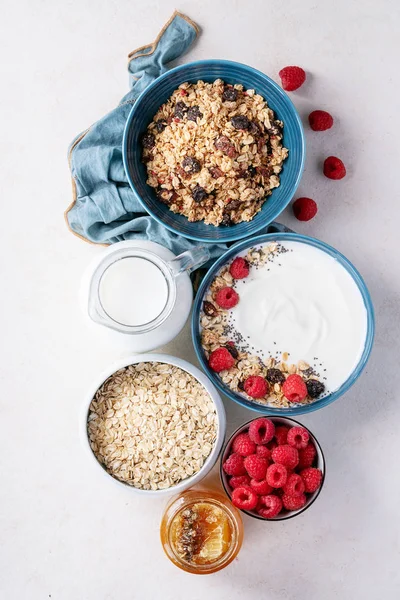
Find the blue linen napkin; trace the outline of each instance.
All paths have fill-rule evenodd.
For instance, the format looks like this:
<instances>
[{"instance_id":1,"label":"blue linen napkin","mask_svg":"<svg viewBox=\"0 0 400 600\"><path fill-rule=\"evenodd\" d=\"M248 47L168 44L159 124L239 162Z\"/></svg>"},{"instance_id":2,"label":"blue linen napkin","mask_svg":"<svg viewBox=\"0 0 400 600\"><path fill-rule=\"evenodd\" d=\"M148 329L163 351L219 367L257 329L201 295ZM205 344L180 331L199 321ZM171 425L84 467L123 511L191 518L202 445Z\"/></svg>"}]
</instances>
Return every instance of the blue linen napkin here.
<instances>
[{"instance_id":1,"label":"blue linen napkin","mask_svg":"<svg viewBox=\"0 0 400 600\"><path fill-rule=\"evenodd\" d=\"M195 23L180 13L175 12L162 30L153 44L139 48L129 55L129 67L131 89L116 108L74 139L69 150L69 161L72 175L73 199L65 214L66 221L71 231L80 237L93 243L108 244L124 240L137 239L150 240L162 244L176 254L196 246L196 242L184 238L169 231L147 214L132 192L125 174L122 157L122 143L124 127L132 105L140 94L151 82L168 69L168 65L184 53L190 46L198 34L198 29ZM227 244L209 244L210 256L215 259L226 250Z\"/></svg>"}]
</instances>

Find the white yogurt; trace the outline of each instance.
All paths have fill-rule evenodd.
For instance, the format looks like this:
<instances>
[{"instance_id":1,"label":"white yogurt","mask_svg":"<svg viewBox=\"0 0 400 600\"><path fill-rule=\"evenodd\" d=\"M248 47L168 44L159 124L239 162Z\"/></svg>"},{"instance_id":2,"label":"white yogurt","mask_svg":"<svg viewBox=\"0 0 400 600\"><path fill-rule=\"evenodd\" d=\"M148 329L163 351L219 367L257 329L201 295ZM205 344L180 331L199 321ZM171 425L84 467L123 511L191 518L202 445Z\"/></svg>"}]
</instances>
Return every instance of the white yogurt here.
<instances>
[{"instance_id":1,"label":"white yogurt","mask_svg":"<svg viewBox=\"0 0 400 600\"><path fill-rule=\"evenodd\" d=\"M167 282L161 270L150 261L139 257L126 257L115 262L108 267L101 278L99 289L100 300L104 309L113 320L128 326L137 326L146 324L158 317L166 305L168 297L168 287Z\"/></svg>"},{"instance_id":2,"label":"white yogurt","mask_svg":"<svg viewBox=\"0 0 400 600\"><path fill-rule=\"evenodd\" d=\"M288 363L296 363L300 360L306 361L318 372L327 389L331 392L340 387L356 367L364 348L367 329L367 313L360 291L350 274L333 258L317 248L298 242L286 242L282 245L289 251L276 256L264 266L258 268L252 267L248 278L236 281L236 289L240 296L239 304L230 311L230 325L243 336L251 352L265 359L272 355L280 358L282 352L290 352Z\"/></svg>"}]
</instances>

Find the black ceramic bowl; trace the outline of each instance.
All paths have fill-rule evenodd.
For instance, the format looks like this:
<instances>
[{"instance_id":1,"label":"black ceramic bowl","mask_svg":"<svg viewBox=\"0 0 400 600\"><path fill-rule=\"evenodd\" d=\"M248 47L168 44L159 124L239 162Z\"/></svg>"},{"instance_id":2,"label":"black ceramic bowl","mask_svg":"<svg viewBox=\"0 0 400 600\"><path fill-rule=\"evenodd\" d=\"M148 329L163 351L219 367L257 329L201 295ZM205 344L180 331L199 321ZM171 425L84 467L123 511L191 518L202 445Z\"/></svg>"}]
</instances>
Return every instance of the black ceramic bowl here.
<instances>
[{"instance_id":1,"label":"black ceramic bowl","mask_svg":"<svg viewBox=\"0 0 400 600\"><path fill-rule=\"evenodd\" d=\"M321 485L318 490L311 494L307 494L307 503L301 508L294 511L288 511L284 509L277 516L270 519L266 519L254 511L241 510L246 514L263 521L281 521L293 518L299 515L308 509L315 501L319 495L324 484L326 470L324 454L318 440L306 426L293 419L285 417L280 417L265 415L265 417L271 420L275 426L285 425L291 427L296 426L300 426L306 429L310 436L310 440L315 446L317 453L314 466L322 471L322 480ZM247 432L249 427L250 423L257 419L252 419L239 427L230 437L225 445L221 456L220 467L220 475L223 487L229 498L232 496L232 489L229 485L229 477L224 471L222 467L223 464L230 454L233 441L238 434Z\"/></svg>"}]
</instances>

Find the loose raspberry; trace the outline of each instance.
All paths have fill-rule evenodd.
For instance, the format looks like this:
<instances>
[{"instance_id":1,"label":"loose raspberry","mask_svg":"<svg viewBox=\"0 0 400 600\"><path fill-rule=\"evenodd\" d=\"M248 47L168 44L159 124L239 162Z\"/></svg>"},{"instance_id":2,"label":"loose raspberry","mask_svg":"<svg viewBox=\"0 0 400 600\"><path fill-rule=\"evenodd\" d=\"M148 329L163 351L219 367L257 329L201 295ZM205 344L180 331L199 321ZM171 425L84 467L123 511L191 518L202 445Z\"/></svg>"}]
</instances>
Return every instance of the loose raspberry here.
<instances>
[{"instance_id":1,"label":"loose raspberry","mask_svg":"<svg viewBox=\"0 0 400 600\"><path fill-rule=\"evenodd\" d=\"M257 398L257 399L265 397L268 391L269 387L267 381L263 377L254 375L247 378L244 383L244 390L247 394L253 398Z\"/></svg>"},{"instance_id":2,"label":"loose raspberry","mask_svg":"<svg viewBox=\"0 0 400 600\"><path fill-rule=\"evenodd\" d=\"M309 493L313 493L320 487L322 480L322 473L320 469L310 467L301 471L300 474L305 486L305 492Z\"/></svg>"},{"instance_id":3,"label":"loose raspberry","mask_svg":"<svg viewBox=\"0 0 400 600\"><path fill-rule=\"evenodd\" d=\"M304 197L296 199L292 206L295 217L300 221L308 221L315 217L317 213L318 209L316 202L310 198Z\"/></svg>"},{"instance_id":4,"label":"loose raspberry","mask_svg":"<svg viewBox=\"0 0 400 600\"><path fill-rule=\"evenodd\" d=\"M234 476L230 478L229 483L230 487L233 489L243 486L249 486L250 484L250 477L247 475L242 475L240 476Z\"/></svg>"},{"instance_id":5,"label":"loose raspberry","mask_svg":"<svg viewBox=\"0 0 400 600\"><path fill-rule=\"evenodd\" d=\"M252 455L256 452L256 444L249 437L248 433L244 433L237 435L233 441L232 448L233 452L238 454L244 457Z\"/></svg>"},{"instance_id":6,"label":"loose raspberry","mask_svg":"<svg viewBox=\"0 0 400 600\"><path fill-rule=\"evenodd\" d=\"M257 444L266 444L271 441L274 436L275 431L275 427L272 421L266 418L258 418L251 422L249 428L249 437Z\"/></svg>"},{"instance_id":7,"label":"loose raspberry","mask_svg":"<svg viewBox=\"0 0 400 600\"><path fill-rule=\"evenodd\" d=\"M287 470L283 465L279 464L273 464L268 467L266 477L268 484L275 488L283 487L286 483L287 479Z\"/></svg>"},{"instance_id":8,"label":"loose raspberry","mask_svg":"<svg viewBox=\"0 0 400 600\"><path fill-rule=\"evenodd\" d=\"M258 501L257 510L258 514L263 517L268 519L272 518L276 516L281 512L282 508L282 501L278 496L269 494L261 496Z\"/></svg>"},{"instance_id":9,"label":"loose raspberry","mask_svg":"<svg viewBox=\"0 0 400 600\"><path fill-rule=\"evenodd\" d=\"M285 494L283 494L282 499L283 505L286 509L291 511L296 510L298 510L303 507L306 503L307 499L305 495L303 494L296 496L292 496Z\"/></svg>"},{"instance_id":10,"label":"loose raspberry","mask_svg":"<svg viewBox=\"0 0 400 600\"><path fill-rule=\"evenodd\" d=\"M317 452L315 447L311 441L306 448L299 450L299 458L298 469L304 469L312 466L316 457Z\"/></svg>"},{"instance_id":11,"label":"loose raspberry","mask_svg":"<svg viewBox=\"0 0 400 600\"><path fill-rule=\"evenodd\" d=\"M299 427L292 427L289 431L287 438L287 443L297 449L297 450L306 448L308 444L309 440L309 433L305 428L297 426Z\"/></svg>"},{"instance_id":12,"label":"loose raspberry","mask_svg":"<svg viewBox=\"0 0 400 600\"><path fill-rule=\"evenodd\" d=\"M279 446L287 443L287 436L289 431L289 427L285 426L277 426L275 429L275 438Z\"/></svg>"},{"instance_id":13,"label":"loose raspberry","mask_svg":"<svg viewBox=\"0 0 400 600\"><path fill-rule=\"evenodd\" d=\"M228 458L223 464L223 470L229 475L237 476L246 475L246 470L244 466L244 461L243 457L237 454L233 453Z\"/></svg>"},{"instance_id":14,"label":"loose raspberry","mask_svg":"<svg viewBox=\"0 0 400 600\"><path fill-rule=\"evenodd\" d=\"M279 75L281 79L283 89L286 91L293 91L297 89L304 83L306 79L306 75L305 71L301 68L297 66L288 66L279 71Z\"/></svg>"},{"instance_id":15,"label":"loose raspberry","mask_svg":"<svg viewBox=\"0 0 400 600\"><path fill-rule=\"evenodd\" d=\"M208 363L211 369L216 372L220 372L231 368L235 364L235 360L232 355L224 346L215 350L210 354L209 358Z\"/></svg>"},{"instance_id":16,"label":"loose raspberry","mask_svg":"<svg viewBox=\"0 0 400 600\"><path fill-rule=\"evenodd\" d=\"M244 460L244 466L249 476L254 479L261 480L265 478L267 470L268 464L267 459L261 457L254 454L250 456L247 456Z\"/></svg>"},{"instance_id":17,"label":"loose raspberry","mask_svg":"<svg viewBox=\"0 0 400 600\"><path fill-rule=\"evenodd\" d=\"M272 452L272 460L276 463L280 464L290 469L294 469L297 465L299 461L299 457L297 449L293 448L292 446L286 445L282 445L275 448Z\"/></svg>"},{"instance_id":18,"label":"loose raspberry","mask_svg":"<svg viewBox=\"0 0 400 600\"><path fill-rule=\"evenodd\" d=\"M264 479L260 481L255 479L251 479L250 484L251 488L259 495L267 495L272 493L273 492L273 488L268 483L265 479Z\"/></svg>"},{"instance_id":19,"label":"loose raspberry","mask_svg":"<svg viewBox=\"0 0 400 600\"><path fill-rule=\"evenodd\" d=\"M257 445L256 448L256 453L257 455L266 459L270 462L271 458L271 451L264 445Z\"/></svg>"},{"instance_id":20,"label":"loose raspberry","mask_svg":"<svg viewBox=\"0 0 400 600\"><path fill-rule=\"evenodd\" d=\"M344 163L338 158L333 156L329 156L324 162L323 171L324 175L329 178L335 180L339 180L345 177L346 173L346 169Z\"/></svg>"},{"instance_id":21,"label":"loose raspberry","mask_svg":"<svg viewBox=\"0 0 400 600\"><path fill-rule=\"evenodd\" d=\"M219 306L224 309L230 309L237 305L239 301L239 296L235 290L231 287L227 286L219 290L214 298Z\"/></svg>"},{"instance_id":22,"label":"loose raspberry","mask_svg":"<svg viewBox=\"0 0 400 600\"><path fill-rule=\"evenodd\" d=\"M231 499L233 504L240 509L247 510L253 510L256 506L258 502L258 497L254 490L247 486L243 486L235 489L233 491Z\"/></svg>"},{"instance_id":23,"label":"loose raspberry","mask_svg":"<svg viewBox=\"0 0 400 600\"><path fill-rule=\"evenodd\" d=\"M304 482L301 476L297 474L293 473L288 476L287 481L283 489L284 493L290 496L299 496L303 494L305 490Z\"/></svg>"},{"instance_id":24,"label":"loose raspberry","mask_svg":"<svg viewBox=\"0 0 400 600\"><path fill-rule=\"evenodd\" d=\"M333 118L328 112L320 110L316 110L311 112L309 116L309 123L312 130L317 131L324 131L330 129L333 125Z\"/></svg>"},{"instance_id":25,"label":"loose raspberry","mask_svg":"<svg viewBox=\"0 0 400 600\"><path fill-rule=\"evenodd\" d=\"M235 279L241 279L246 278L249 274L250 270L248 261L242 257L236 257L232 263L229 270L231 275Z\"/></svg>"},{"instance_id":26,"label":"loose raspberry","mask_svg":"<svg viewBox=\"0 0 400 600\"><path fill-rule=\"evenodd\" d=\"M282 391L285 396L289 401L294 403L301 402L306 398L307 394L307 388L305 383L300 375L294 374L290 374L287 378L285 382L282 387Z\"/></svg>"}]
</instances>

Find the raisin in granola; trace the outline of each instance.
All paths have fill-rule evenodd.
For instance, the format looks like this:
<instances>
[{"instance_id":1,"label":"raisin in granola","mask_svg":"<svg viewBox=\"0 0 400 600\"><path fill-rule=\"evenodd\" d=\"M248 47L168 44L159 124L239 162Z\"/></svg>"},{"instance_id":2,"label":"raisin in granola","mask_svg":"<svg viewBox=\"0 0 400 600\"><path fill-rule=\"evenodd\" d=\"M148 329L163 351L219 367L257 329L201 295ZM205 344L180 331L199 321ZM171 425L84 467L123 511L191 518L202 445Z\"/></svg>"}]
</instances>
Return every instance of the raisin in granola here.
<instances>
[{"instance_id":1,"label":"raisin in granola","mask_svg":"<svg viewBox=\"0 0 400 600\"><path fill-rule=\"evenodd\" d=\"M223 94L222 95L222 99L225 101L234 102L237 100L238 94L238 90L236 90L233 86L227 85L224 88Z\"/></svg>"},{"instance_id":2,"label":"raisin in granola","mask_svg":"<svg viewBox=\"0 0 400 600\"><path fill-rule=\"evenodd\" d=\"M198 118L201 119L203 115L200 111L199 107L197 106L191 106L187 111L187 116L188 120L190 120L196 122Z\"/></svg>"},{"instance_id":3,"label":"raisin in granola","mask_svg":"<svg viewBox=\"0 0 400 600\"><path fill-rule=\"evenodd\" d=\"M183 171L184 169L185 173L192 174L199 172L201 170L201 166L200 162L196 159L192 157L188 156L186 156L183 160L182 165Z\"/></svg>"},{"instance_id":4,"label":"raisin in granola","mask_svg":"<svg viewBox=\"0 0 400 600\"><path fill-rule=\"evenodd\" d=\"M243 115L239 115L232 117L231 122L232 125L235 129L244 130L249 128L251 123L247 117Z\"/></svg>"},{"instance_id":5,"label":"raisin in granola","mask_svg":"<svg viewBox=\"0 0 400 600\"><path fill-rule=\"evenodd\" d=\"M151 133L147 132L149 133L144 134L142 138L142 144L144 148L148 149L152 149L155 145L155 136Z\"/></svg>"},{"instance_id":6,"label":"raisin in granola","mask_svg":"<svg viewBox=\"0 0 400 600\"><path fill-rule=\"evenodd\" d=\"M218 314L218 310L214 304L210 302L205 300L204 302L203 300L203 310L206 315L212 317L216 317Z\"/></svg>"},{"instance_id":7,"label":"raisin in granola","mask_svg":"<svg viewBox=\"0 0 400 600\"><path fill-rule=\"evenodd\" d=\"M175 117L180 118L178 119L183 119L188 109L185 103L181 101L178 101L175 106L174 113Z\"/></svg>"},{"instance_id":8,"label":"raisin in granola","mask_svg":"<svg viewBox=\"0 0 400 600\"><path fill-rule=\"evenodd\" d=\"M214 144L217 150L219 150L228 156L232 158L234 158L237 154L235 147L229 139L228 137L223 135L224 136L221 136L215 140Z\"/></svg>"},{"instance_id":9,"label":"raisin in granola","mask_svg":"<svg viewBox=\"0 0 400 600\"><path fill-rule=\"evenodd\" d=\"M204 188L202 187L198 184L196 184L196 185L192 191L192 196L193 200L197 203L201 202L208 197L208 195Z\"/></svg>"},{"instance_id":10,"label":"raisin in granola","mask_svg":"<svg viewBox=\"0 0 400 600\"><path fill-rule=\"evenodd\" d=\"M285 377L281 370L280 370L276 368L271 368L267 370L266 378L269 382L274 384L276 383L281 384L285 381Z\"/></svg>"}]
</instances>

